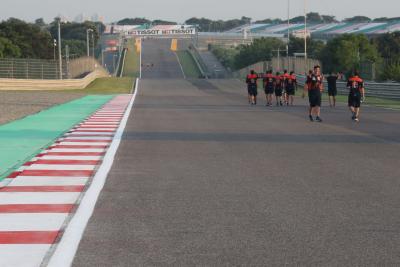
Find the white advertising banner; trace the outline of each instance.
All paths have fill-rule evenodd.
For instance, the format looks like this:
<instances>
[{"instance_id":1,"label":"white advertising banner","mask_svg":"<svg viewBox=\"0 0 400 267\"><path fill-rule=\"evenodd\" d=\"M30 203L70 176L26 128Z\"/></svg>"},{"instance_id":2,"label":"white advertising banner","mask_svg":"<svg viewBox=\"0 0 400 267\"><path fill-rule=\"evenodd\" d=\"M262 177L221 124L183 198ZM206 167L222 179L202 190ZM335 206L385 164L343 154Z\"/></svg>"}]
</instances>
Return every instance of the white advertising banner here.
<instances>
[{"instance_id":1,"label":"white advertising banner","mask_svg":"<svg viewBox=\"0 0 400 267\"><path fill-rule=\"evenodd\" d=\"M196 33L196 29L194 28L185 28L183 29L154 29L136 30L132 30L128 31L129 36L130 35L139 36L174 36L191 35L195 35Z\"/></svg>"}]
</instances>

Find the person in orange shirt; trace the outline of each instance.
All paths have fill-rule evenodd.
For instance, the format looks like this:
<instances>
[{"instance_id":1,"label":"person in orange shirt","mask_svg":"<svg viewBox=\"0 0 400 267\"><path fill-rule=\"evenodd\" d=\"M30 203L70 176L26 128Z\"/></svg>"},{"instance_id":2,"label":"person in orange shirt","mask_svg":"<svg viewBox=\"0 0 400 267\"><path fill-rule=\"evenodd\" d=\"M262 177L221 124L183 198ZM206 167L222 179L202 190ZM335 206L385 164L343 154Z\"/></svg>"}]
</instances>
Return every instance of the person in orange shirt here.
<instances>
[{"instance_id":1,"label":"person in orange shirt","mask_svg":"<svg viewBox=\"0 0 400 267\"><path fill-rule=\"evenodd\" d=\"M316 117L315 120L318 122L322 122L322 120L320 116L321 100L321 96L323 89L323 82L324 78L322 74L321 75L321 70L320 66L315 66L312 74L308 76L306 84L304 89L308 94L310 106L309 113L309 117L310 121L314 122L314 118L313 115L317 116Z\"/></svg>"},{"instance_id":2,"label":"person in orange shirt","mask_svg":"<svg viewBox=\"0 0 400 267\"><path fill-rule=\"evenodd\" d=\"M293 71L288 76L288 77L286 81L286 87L287 101L286 99L287 104L293 106L294 100L295 91L297 90L297 78Z\"/></svg>"},{"instance_id":3,"label":"person in orange shirt","mask_svg":"<svg viewBox=\"0 0 400 267\"><path fill-rule=\"evenodd\" d=\"M266 98L267 103L266 106L272 106L272 96L274 93L274 77L272 73L272 70L269 70L264 77L263 83L264 81L264 86Z\"/></svg>"},{"instance_id":4,"label":"person in orange shirt","mask_svg":"<svg viewBox=\"0 0 400 267\"><path fill-rule=\"evenodd\" d=\"M246 78L246 82L248 87L248 93L249 103L252 105L256 105L257 103L257 93L258 95L257 88L257 84L258 76L253 69L250 73Z\"/></svg>"},{"instance_id":5,"label":"person in orange shirt","mask_svg":"<svg viewBox=\"0 0 400 267\"><path fill-rule=\"evenodd\" d=\"M353 76L349 78L347 85L350 91L349 94L348 100L348 104L349 108L352 113L352 120L359 122L359 119L361 103L365 100L365 88L363 79L359 77L359 73L356 71Z\"/></svg>"}]
</instances>

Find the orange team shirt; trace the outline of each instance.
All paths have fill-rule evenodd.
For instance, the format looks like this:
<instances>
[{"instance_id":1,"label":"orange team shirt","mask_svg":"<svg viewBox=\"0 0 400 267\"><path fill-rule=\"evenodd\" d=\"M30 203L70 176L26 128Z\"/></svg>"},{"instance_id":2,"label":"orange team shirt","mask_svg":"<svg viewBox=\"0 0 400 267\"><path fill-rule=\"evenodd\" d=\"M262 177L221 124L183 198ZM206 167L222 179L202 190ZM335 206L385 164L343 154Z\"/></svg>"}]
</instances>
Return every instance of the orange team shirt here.
<instances>
[{"instance_id":1,"label":"orange team shirt","mask_svg":"<svg viewBox=\"0 0 400 267\"><path fill-rule=\"evenodd\" d=\"M364 81L358 76L354 76L349 79L348 82L347 86L349 87L351 92L361 92L364 87Z\"/></svg>"},{"instance_id":2,"label":"orange team shirt","mask_svg":"<svg viewBox=\"0 0 400 267\"><path fill-rule=\"evenodd\" d=\"M264 86L267 86L272 84L273 82L274 76L271 74L266 74L264 77Z\"/></svg>"}]
</instances>

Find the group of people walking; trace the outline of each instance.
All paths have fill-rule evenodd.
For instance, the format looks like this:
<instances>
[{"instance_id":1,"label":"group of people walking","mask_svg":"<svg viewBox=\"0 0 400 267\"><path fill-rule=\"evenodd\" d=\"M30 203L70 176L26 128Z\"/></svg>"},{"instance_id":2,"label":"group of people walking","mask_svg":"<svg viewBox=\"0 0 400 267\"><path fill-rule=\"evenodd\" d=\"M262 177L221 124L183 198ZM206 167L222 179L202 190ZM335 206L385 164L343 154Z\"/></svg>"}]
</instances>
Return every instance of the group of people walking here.
<instances>
[{"instance_id":1,"label":"group of people walking","mask_svg":"<svg viewBox=\"0 0 400 267\"><path fill-rule=\"evenodd\" d=\"M266 74L259 75L253 70L247 75L246 80L248 91L248 100L250 105L257 105L258 85L258 80L262 79L266 97L266 106L273 106L273 96L275 96L276 106L293 105L295 93L297 89L298 85L296 76L293 71L289 73L286 69L283 74L278 72L274 75L272 71L267 71ZM308 94L309 104L309 108L308 113L310 121L322 122L321 115L321 109L322 93L324 89L324 77L319 66L315 66L313 70L310 70L306 78L304 89L303 98ZM348 105L351 112L353 121L359 122L361 104L365 98L365 88L363 79L359 75L356 70L346 83L349 90ZM331 73L327 78L328 86L329 101L331 108L336 106L337 85L337 80L341 78L341 74L335 74Z\"/></svg>"}]
</instances>

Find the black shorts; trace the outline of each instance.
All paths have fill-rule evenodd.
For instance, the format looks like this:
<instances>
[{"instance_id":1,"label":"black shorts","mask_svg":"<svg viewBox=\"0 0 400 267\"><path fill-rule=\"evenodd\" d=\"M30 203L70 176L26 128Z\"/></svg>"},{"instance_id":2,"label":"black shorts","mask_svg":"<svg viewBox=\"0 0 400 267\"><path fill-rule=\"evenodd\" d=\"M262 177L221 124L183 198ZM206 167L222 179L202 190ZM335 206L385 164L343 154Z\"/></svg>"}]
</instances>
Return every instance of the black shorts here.
<instances>
[{"instance_id":1,"label":"black shorts","mask_svg":"<svg viewBox=\"0 0 400 267\"><path fill-rule=\"evenodd\" d=\"M321 105L321 94L320 90L310 90L308 93L310 106L313 107L320 107Z\"/></svg>"},{"instance_id":2,"label":"black shorts","mask_svg":"<svg viewBox=\"0 0 400 267\"><path fill-rule=\"evenodd\" d=\"M276 88L275 91L275 96L279 97L282 96L283 92L282 88Z\"/></svg>"},{"instance_id":3,"label":"black shorts","mask_svg":"<svg viewBox=\"0 0 400 267\"><path fill-rule=\"evenodd\" d=\"M287 88L286 91L288 95L293 96L295 95L295 89L293 88Z\"/></svg>"},{"instance_id":4,"label":"black shorts","mask_svg":"<svg viewBox=\"0 0 400 267\"><path fill-rule=\"evenodd\" d=\"M337 96L337 88L328 88L328 95L331 96Z\"/></svg>"},{"instance_id":5,"label":"black shorts","mask_svg":"<svg viewBox=\"0 0 400 267\"><path fill-rule=\"evenodd\" d=\"M257 86L249 86L248 89L248 94L251 96L257 96L258 92L257 91Z\"/></svg>"},{"instance_id":6,"label":"black shorts","mask_svg":"<svg viewBox=\"0 0 400 267\"><path fill-rule=\"evenodd\" d=\"M348 106L350 107L359 108L361 105L361 94L359 93L350 93L348 99Z\"/></svg>"},{"instance_id":7,"label":"black shorts","mask_svg":"<svg viewBox=\"0 0 400 267\"><path fill-rule=\"evenodd\" d=\"M274 91L273 87L266 87L265 90L265 94L269 95L267 94L273 94L274 92Z\"/></svg>"}]
</instances>

